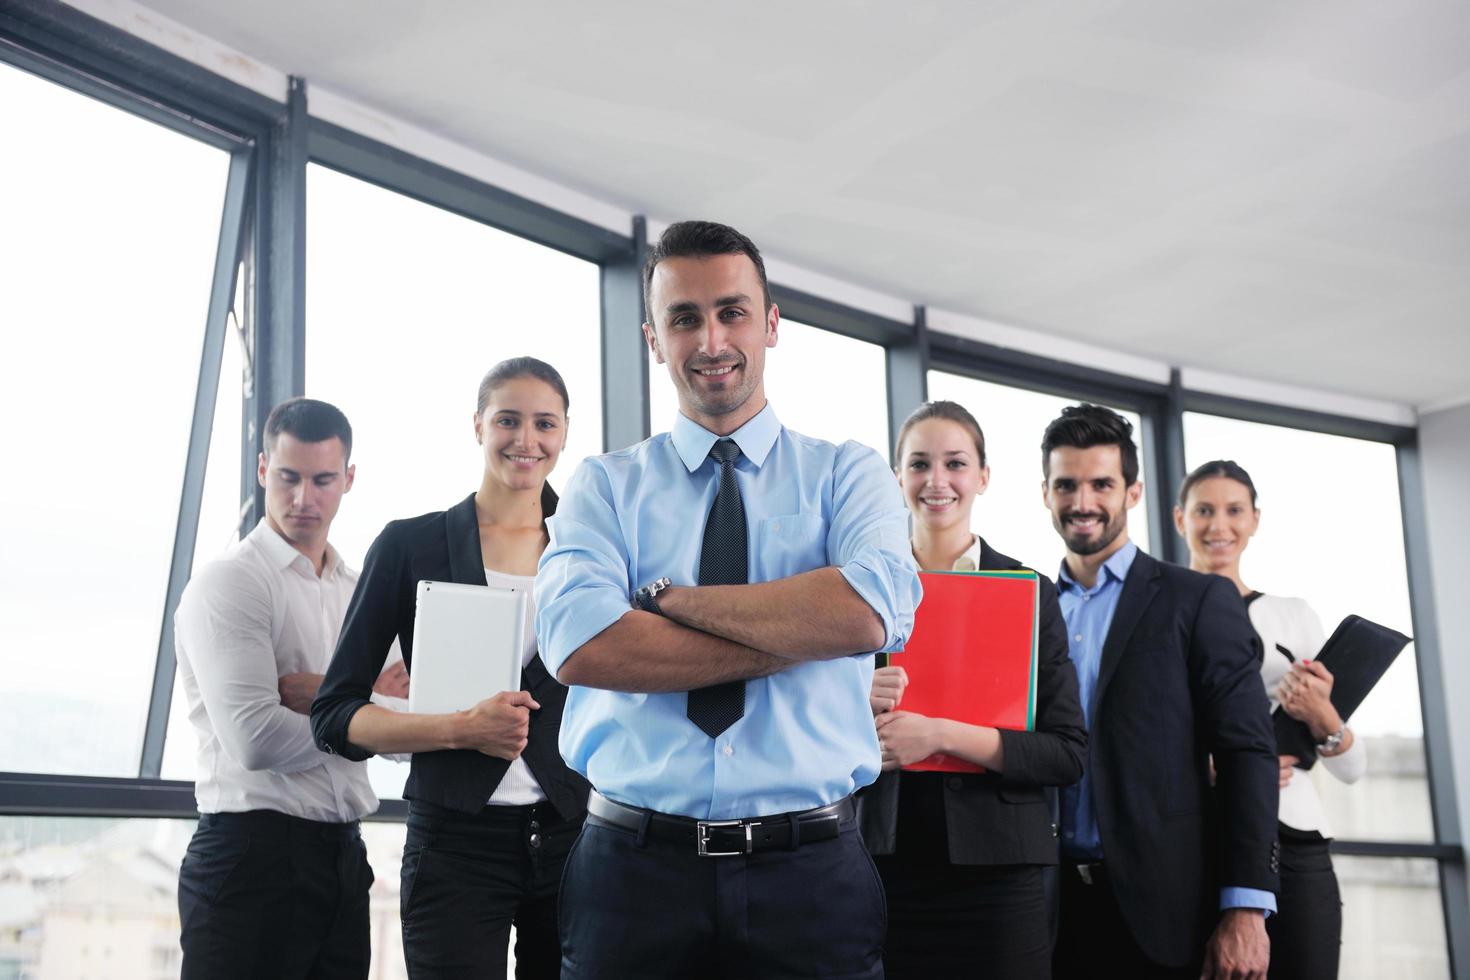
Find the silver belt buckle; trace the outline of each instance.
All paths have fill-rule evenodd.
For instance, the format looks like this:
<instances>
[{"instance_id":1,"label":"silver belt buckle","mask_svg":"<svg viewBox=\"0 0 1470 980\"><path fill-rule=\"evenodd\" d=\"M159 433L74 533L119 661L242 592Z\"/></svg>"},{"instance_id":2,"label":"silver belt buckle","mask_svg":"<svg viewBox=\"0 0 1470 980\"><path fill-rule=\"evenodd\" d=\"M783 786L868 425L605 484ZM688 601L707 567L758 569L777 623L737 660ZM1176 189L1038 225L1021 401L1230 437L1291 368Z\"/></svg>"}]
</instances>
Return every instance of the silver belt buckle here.
<instances>
[{"instance_id":1,"label":"silver belt buckle","mask_svg":"<svg viewBox=\"0 0 1470 980\"><path fill-rule=\"evenodd\" d=\"M752 832L755 822L746 822L739 820L727 820L723 821L697 821L697 854L702 857L716 857L745 855L753 852L753 839ZM738 827L743 825L745 829L745 848L734 850L715 851L709 849L710 830L715 828Z\"/></svg>"},{"instance_id":2,"label":"silver belt buckle","mask_svg":"<svg viewBox=\"0 0 1470 980\"><path fill-rule=\"evenodd\" d=\"M1086 885L1090 886L1094 884L1094 879L1092 871L1092 866L1089 864L1078 864L1076 869L1081 879Z\"/></svg>"}]
</instances>

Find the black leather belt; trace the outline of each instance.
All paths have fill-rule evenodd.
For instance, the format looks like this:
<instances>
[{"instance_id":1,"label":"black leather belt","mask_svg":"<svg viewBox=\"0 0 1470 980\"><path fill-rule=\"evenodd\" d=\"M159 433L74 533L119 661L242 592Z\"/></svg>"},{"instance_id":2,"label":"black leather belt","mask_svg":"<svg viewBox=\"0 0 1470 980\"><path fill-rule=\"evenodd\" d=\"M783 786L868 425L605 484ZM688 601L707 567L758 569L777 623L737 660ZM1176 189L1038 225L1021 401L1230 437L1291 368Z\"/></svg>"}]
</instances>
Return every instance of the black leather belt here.
<instances>
[{"instance_id":1,"label":"black leather belt","mask_svg":"<svg viewBox=\"0 0 1470 980\"><path fill-rule=\"evenodd\" d=\"M736 820L698 820L621 804L592 791L587 804L588 819L635 833L646 832L649 837L692 845L700 857L727 857L781 849L792 849L803 844L833 839L838 836L842 825L856 820L856 806L851 797L814 809L778 815Z\"/></svg>"}]
</instances>

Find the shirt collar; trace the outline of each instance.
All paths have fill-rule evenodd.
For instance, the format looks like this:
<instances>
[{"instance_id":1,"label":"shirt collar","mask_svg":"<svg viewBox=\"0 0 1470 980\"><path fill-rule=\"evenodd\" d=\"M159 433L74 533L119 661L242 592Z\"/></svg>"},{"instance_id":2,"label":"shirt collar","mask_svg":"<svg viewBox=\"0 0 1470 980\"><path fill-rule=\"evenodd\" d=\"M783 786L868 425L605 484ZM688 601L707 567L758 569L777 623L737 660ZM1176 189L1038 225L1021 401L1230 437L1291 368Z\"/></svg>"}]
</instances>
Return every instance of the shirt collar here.
<instances>
[{"instance_id":1,"label":"shirt collar","mask_svg":"<svg viewBox=\"0 0 1470 980\"><path fill-rule=\"evenodd\" d=\"M305 567L315 575L315 570L309 559L295 548L269 524L267 518L262 517L248 537L253 540L276 568L284 570L299 560L305 563ZM322 578L334 576L341 564L341 556L329 542L325 552Z\"/></svg>"},{"instance_id":2,"label":"shirt collar","mask_svg":"<svg viewBox=\"0 0 1470 980\"><path fill-rule=\"evenodd\" d=\"M760 412L730 435L745 456L758 468L762 465L780 433L782 426L768 401ZM672 442L687 470L692 473L702 465L714 443L720 438L680 412L671 431Z\"/></svg>"},{"instance_id":3,"label":"shirt collar","mask_svg":"<svg viewBox=\"0 0 1470 980\"><path fill-rule=\"evenodd\" d=\"M1100 587L1109 579L1119 582L1124 581L1138 553L1138 546L1130 539L1126 544L1106 560L1102 566L1102 572L1097 583L1092 590L1085 589L1073 579L1064 560L1059 573L1059 581L1069 588L1075 588L1081 591L1093 591Z\"/></svg>"}]
</instances>

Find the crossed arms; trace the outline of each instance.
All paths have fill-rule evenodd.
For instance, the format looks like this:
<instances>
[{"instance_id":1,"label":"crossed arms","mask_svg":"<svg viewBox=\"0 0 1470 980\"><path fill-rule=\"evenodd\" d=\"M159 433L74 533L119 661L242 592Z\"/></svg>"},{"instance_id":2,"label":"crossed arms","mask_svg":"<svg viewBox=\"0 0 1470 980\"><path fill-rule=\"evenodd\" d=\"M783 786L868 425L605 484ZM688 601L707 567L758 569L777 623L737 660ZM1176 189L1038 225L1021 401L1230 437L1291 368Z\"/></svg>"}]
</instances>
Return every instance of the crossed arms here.
<instances>
[{"instance_id":1,"label":"crossed arms","mask_svg":"<svg viewBox=\"0 0 1470 980\"><path fill-rule=\"evenodd\" d=\"M614 500L620 499L600 461L588 460L574 475L551 522L552 539L537 576L538 633L543 659L562 683L630 693L668 693L772 675L804 662L828 660L902 645L911 629L920 589L907 543L906 514L890 475L876 452L842 449L833 467L830 505L810 554L824 556L825 565L753 585L673 586L657 596L661 615L630 608L630 591L645 583L631 581L646 572L649 581L667 570L639 568Z\"/></svg>"},{"instance_id":2,"label":"crossed arms","mask_svg":"<svg viewBox=\"0 0 1470 980\"><path fill-rule=\"evenodd\" d=\"M564 683L619 691L655 693L691 690L725 682L768 676L804 661L829 659L880 649L886 639L883 621L833 566L764 584L674 587L660 594L659 604L664 616L633 609L576 650L562 666L559 677Z\"/></svg>"}]
</instances>

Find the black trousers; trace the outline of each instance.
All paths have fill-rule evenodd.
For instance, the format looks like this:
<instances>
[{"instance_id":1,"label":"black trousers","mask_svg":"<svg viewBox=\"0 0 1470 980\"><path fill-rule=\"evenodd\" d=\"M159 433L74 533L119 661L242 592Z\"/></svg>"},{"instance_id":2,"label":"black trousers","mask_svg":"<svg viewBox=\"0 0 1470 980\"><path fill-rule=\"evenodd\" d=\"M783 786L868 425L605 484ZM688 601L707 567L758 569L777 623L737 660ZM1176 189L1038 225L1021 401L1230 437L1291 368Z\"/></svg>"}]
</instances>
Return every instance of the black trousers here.
<instances>
[{"instance_id":1,"label":"black trousers","mask_svg":"<svg viewBox=\"0 0 1470 980\"><path fill-rule=\"evenodd\" d=\"M560 977L560 951L557 932L557 892L564 862L580 823L564 821L549 803L532 806L486 806L475 816L416 801L410 804L401 880L400 902L405 961L412 980L491 978L501 980L506 976L509 933L514 923L516 976L522 980Z\"/></svg>"},{"instance_id":2,"label":"black trousers","mask_svg":"<svg viewBox=\"0 0 1470 980\"><path fill-rule=\"evenodd\" d=\"M984 977L996 980L1045 980L1051 976L1050 919L1040 865L972 866L913 862L896 855L875 857L888 900L888 925L883 964L887 980Z\"/></svg>"},{"instance_id":3,"label":"black trousers","mask_svg":"<svg viewBox=\"0 0 1470 980\"><path fill-rule=\"evenodd\" d=\"M568 859L561 897L562 976L570 980L609 980L755 978L762 980L817 976L833 980L882 980L881 950L886 917L881 882L854 823L832 839L802 844L796 848L725 857L699 857L692 846L612 827L590 816Z\"/></svg>"},{"instance_id":4,"label":"black trousers","mask_svg":"<svg viewBox=\"0 0 1470 980\"><path fill-rule=\"evenodd\" d=\"M1277 913L1266 920L1266 928L1271 941L1271 959L1269 975L1273 980L1333 980L1338 974L1342 925L1342 903L1326 840L1302 840L1283 830L1280 839L1280 888Z\"/></svg>"},{"instance_id":5,"label":"black trousers","mask_svg":"<svg viewBox=\"0 0 1470 980\"><path fill-rule=\"evenodd\" d=\"M1123 977L1160 980L1197 980L1200 974L1200 962L1183 968L1170 968L1151 961L1135 941L1118 905L1105 866L1092 872L1092 884L1087 884L1075 865L1064 861L1059 870L1060 916L1058 935L1053 958L1053 975L1059 980L1084 980ZM1203 948L1198 955L1203 959Z\"/></svg>"},{"instance_id":6,"label":"black trousers","mask_svg":"<svg viewBox=\"0 0 1470 980\"><path fill-rule=\"evenodd\" d=\"M181 866L178 895L183 955L182 980L341 980L368 977L370 962L369 891L373 878L356 822L345 824L318 823L269 810L202 815Z\"/></svg>"}]
</instances>

